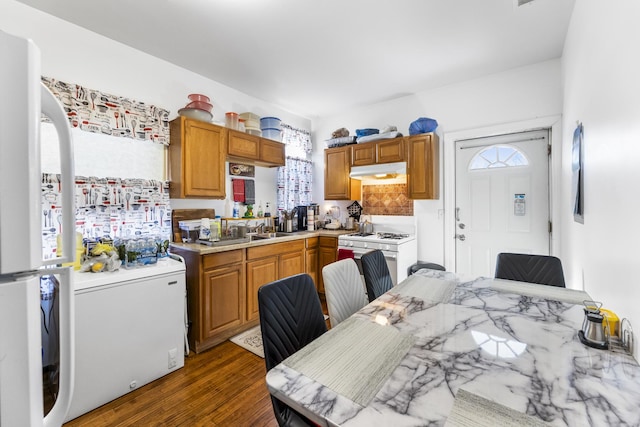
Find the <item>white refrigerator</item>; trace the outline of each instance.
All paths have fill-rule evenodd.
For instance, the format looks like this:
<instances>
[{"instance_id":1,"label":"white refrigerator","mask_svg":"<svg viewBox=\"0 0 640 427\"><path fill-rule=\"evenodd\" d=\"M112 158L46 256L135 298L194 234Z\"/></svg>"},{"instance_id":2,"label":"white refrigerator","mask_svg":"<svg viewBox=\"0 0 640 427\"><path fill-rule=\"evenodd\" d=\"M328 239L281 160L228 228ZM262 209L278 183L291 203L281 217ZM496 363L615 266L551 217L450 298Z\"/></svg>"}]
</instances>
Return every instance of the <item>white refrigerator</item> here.
<instances>
[{"instance_id":1,"label":"white refrigerator","mask_svg":"<svg viewBox=\"0 0 640 427\"><path fill-rule=\"evenodd\" d=\"M74 290L69 268L56 268L53 264L69 262L75 253L74 223L75 211L73 196L74 170L70 129L64 110L55 98L41 83L40 52L32 41L10 35L0 30L0 143L0 426L61 426L68 410L73 390L74 350L73 300ZM41 204L40 127L42 112L49 117L57 130L60 142L63 227L63 257L44 262L42 251L42 228L43 208ZM60 362L59 389L55 404L45 418L43 411L42 351L40 321L40 275L55 274L60 284L59 297L60 308L59 315Z\"/></svg>"}]
</instances>

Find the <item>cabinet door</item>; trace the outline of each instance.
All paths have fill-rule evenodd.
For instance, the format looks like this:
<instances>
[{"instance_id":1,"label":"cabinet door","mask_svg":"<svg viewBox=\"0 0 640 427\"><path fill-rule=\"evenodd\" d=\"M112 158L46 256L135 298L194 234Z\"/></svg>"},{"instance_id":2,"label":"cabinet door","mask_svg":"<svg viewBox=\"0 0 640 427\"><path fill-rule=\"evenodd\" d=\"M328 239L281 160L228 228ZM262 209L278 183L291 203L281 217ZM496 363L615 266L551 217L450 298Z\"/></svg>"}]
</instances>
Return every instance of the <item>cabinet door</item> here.
<instances>
[{"instance_id":1,"label":"cabinet door","mask_svg":"<svg viewBox=\"0 0 640 427\"><path fill-rule=\"evenodd\" d=\"M285 166L285 147L283 143L262 138L260 142L260 160L267 166Z\"/></svg>"},{"instance_id":2,"label":"cabinet door","mask_svg":"<svg viewBox=\"0 0 640 427\"><path fill-rule=\"evenodd\" d=\"M232 130L230 130L228 141L227 154L232 157L244 158L245 159L259 160L260 154L260 138L256 136Z\"/></svg>"},{"instance_id":3,"label":"cabinet door","mask_svg":"<svg viewBox=\"0 0 640 427\"><path fill-rule=\"evenodd\" d=\"M260 286L271 282L277 280L278 276L278 257L274 256L253 261L246 262L246 279L247 293L246 297L247 305L246 316L248 321L254 320L259 318L259 314L257 293Z\"/></svg>"},{"instance_id":4,"label":"cabinet door","mask_svg":"<svg viewBox=\"0 0 640 427\"><path fill-rule=\"evenodd\" d=\"M401 162L405 161L404 146L404 142L402 138L396 138L389 140L376 142L376 162L379 163Z\"/></svg>"},{"instance_id":5,"label":"cabinet door","mask_svg":"<svg viewBox=\"0 0 640 427\"><path fill-rule=\"evenodd\" d=\"M414 199L439 199L439 144L437 135L433 134L422 134L414 136L408 138L408 142L407 175L409 198Z\"/></svg>"},{"instance_id":6,"label":"cabinet door","mask_svg":"<svg viewBox=\"0 0 640 427\"><path fill-rule=\"evenodd\" d=\"M227 329L242 325L244 317L243 267L241 263L232 266L206 271L204 275L202 306L200 310L202 317L201 342Z\"/></svg>"},{"instance_id":7,"label":"cabinet door","mask_svg":"<svg viewBox=\"0 0 640 427\"><path fill-rule=\"evenodd\" d=\"M320 285L319 280L318 259L318 248L312 248L306 250L306 264L305 269L306 273L311 276L318 291Z\"/></svg>"},{"instance_id":8,"label":"cabinet door","mask_svg":"<svg viewBox=\"0 0 640 427\"><path fill-rule=\"evenodd\" d=\"M171 122L171 143L169 147L170 165L170 194L172 198L204 197L221 199L225 198L225 161L224 146L226 138L226 132L225 128L194 120L180 117Z\"/></svg>"},{"instance_id":9,"label":"cabinet door","mask_svg":"<svg viewBox=\"0 0 640 427\"><path fill-rule=\"evenodd\" d=\"M349 175L350 169L350 146L344 147L325 149L324 192L325 200L359 200L361 197L361 190L360 181L350 179Z\"/></svg>"},{"instance_id":10,"label":"cabinet door","mask_svg":"<svg viewBox=\"0 0 640 427\"><path fill-rule=\"evenodd\" d=\"M304 251L300 252L294 252L283 254L279 256L279 278L283 278L298 274L305 272L305 258Z\"/></svg>"},{"instance_id":11,"label":"cabinet door","mask_svg":"<svg viewBox=\"0 0 640 427\"><path fill-rule=\"evenodd\" d=\"M318 267L319 277L318 284L317 288L319 293L324 293L324 287L322 275L322 268L327 265L336 261L337 259L337 247L334 246L330 247L324 246L320 246L319 250L318 259Z\"/></svg>"},{"instance_id":12,"label":"cabinet door","mask_svg":"<svg viewBox=\"0 0 640 427\"><path fill-rule=\"evenodd\" d=\"M351 166L357 166L370 165L375 164L376 160L376 156L375 143L365 143L361 144L356 144L351 146Z\"/></svg>"}]
</instances>

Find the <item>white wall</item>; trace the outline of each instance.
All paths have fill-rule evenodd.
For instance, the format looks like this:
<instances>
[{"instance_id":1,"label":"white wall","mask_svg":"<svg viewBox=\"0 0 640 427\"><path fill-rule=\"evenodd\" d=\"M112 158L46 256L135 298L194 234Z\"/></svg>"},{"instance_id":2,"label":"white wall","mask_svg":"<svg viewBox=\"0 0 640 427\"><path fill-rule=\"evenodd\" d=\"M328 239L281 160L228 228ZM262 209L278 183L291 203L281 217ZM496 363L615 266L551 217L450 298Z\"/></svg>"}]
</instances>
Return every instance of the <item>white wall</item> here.
<instances>
[{"instance_id":1,"label":"white wall","mask_svg":"<svg viewBox=\"0 0 640 427\"><path fill-rule=\"evenodd\" d=\"M76 83L111 94L128 97L170 110L170 120L177 116L177 111L188 102L187 95L191 93L202 93L210 97L213 105L214 122L224 123L224 113L228 111L244 112L250 111L262 116L277 116L290 125L304 129L312 129L310 120L294 115L260 100L172 64L39 11L12 0L0 0L0 30L16 35L31 38L41 50L42 74L71 83ZM274 207L276 198L276 169L257 167L255 180L257 200L270 201ZM215 208L218 213L224 213L225 201L203 200L181 200L173 199L172 208ZM85 171L92 169L93 158L83 156L76 159L76 169ZM227 197L231 196L230 179L227 179ZM174 50L180 46L166 46ZM137 176L133 170L130 176Z\"/></svg>"},{"instance_id":2,"label":"white wall","mask_svg":"<svg viewBox=\"0 0 640 427\"><path fill-rule=\"evenodd\" d=\"M564 107L564 148L562 170L562 257L565 273L572 284L582 287L594 298L622 317L629 318L636 333L640 335L640 286L637 282L637 271L640 264L640 232L634 223L640 210L638 187L640 180L640 56L637 46L640 35L640 28L637 21L640 16L640 2L629 0L606 2L595 0L576 1L563 55ZM577 120L584 124L585 207L584 225L573 222L571 199L571 139Z\"/></svg>"},{"instance_id":3,"label":"white wall","mask_svg":"<svg viewBox=\"0 0 640 427\"><path fill-rule=\"evenodd\" d=\"M420 92L413 95L341 113L314 121L313 138L316 143L313 156L315 172L314 196L319 201L324 195L323 168L323 158L324 142L337 128L346 127L353 135L358 128L380 128L388 124L397 126L399 131L407 136L410 123L419 117L427 116L436 119L440 125L437 130L441 143L441 196L439 200L428 200L414 201L414 213L417 217L419 240L418 259L444 264L444 196L442 176L444 172L444 142L448 132L482 128L493 125L507 123L560 114L562 109L561 63L558 59L433 90ZM346 207L350 202L325 201L325 205L337 204Z\"/></svg>"}]
</instances>

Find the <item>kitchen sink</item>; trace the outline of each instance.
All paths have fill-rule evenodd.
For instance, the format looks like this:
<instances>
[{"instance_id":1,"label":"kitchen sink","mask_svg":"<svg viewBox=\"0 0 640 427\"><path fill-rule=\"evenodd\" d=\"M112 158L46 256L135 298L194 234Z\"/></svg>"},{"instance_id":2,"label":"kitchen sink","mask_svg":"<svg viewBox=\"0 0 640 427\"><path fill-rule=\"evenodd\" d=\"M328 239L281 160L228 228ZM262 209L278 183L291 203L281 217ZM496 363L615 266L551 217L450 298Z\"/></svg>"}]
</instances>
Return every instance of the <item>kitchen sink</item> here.
<instances>
[{"instance_id":1,"label":"kitchen sink","mask_svg":"<svg viewBox=\"0 0 640 427\"><path fill-rule=\"evenodd\" d=\"M278 237L282 237L290 235L289 233L273 232L271 233L263 233L253 234L249 235L250 241L264 240L269 239L273 239Z\"/></svg>"}]
</instances>

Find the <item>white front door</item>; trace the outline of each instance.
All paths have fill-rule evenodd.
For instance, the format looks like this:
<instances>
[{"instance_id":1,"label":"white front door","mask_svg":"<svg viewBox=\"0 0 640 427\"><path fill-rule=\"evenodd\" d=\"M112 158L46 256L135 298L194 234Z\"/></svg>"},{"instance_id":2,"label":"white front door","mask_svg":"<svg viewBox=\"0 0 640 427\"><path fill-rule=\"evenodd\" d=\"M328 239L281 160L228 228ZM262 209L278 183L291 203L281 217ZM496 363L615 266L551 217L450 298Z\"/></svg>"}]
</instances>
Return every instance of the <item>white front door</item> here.
<instances>
[{"instance_id":1,"label":"white front door","mask_svg":"<svg viewBox=\"0 0 640 427\"><path fill-rule=\"evenodd\" d=\"M456 191L455 225L456 229L456 272L463 275L494 277L496 255L501 252L513 252L549 255L549 134L548 129L519 133L467 140L458 140L455 144Z\"/></svg>"}]
</instances>

